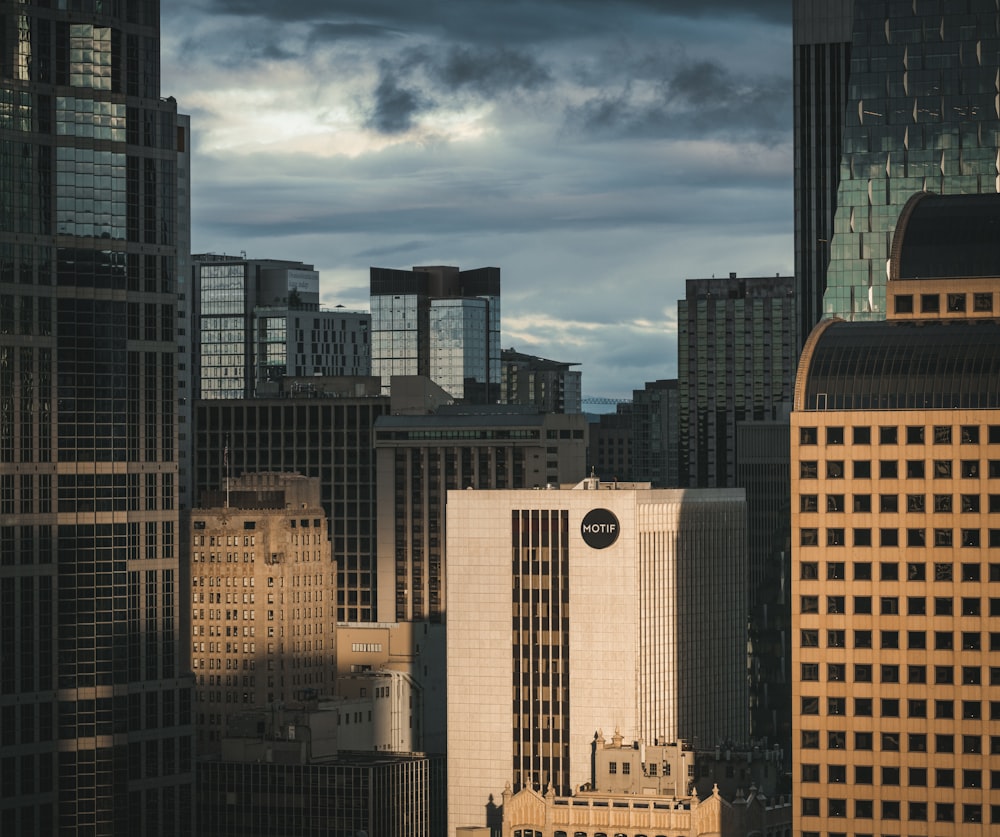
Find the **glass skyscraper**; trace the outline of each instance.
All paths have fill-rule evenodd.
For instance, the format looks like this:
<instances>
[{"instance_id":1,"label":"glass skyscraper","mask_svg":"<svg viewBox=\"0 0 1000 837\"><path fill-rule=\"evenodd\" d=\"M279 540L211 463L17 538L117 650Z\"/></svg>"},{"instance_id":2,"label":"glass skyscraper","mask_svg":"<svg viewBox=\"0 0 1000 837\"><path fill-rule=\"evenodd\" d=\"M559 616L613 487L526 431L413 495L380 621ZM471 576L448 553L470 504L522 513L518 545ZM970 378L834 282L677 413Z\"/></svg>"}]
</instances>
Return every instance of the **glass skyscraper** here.
<instances>
[{"instance_id":1,"label":"glass skyscraper","mask_svg":"<svg viewBox=\"0 0 1000 837\"><path fill-rule=\"evenodd\" d=\"M795 7L796 73L797 276L802 290L800 341L820 317L836 315L851 319L884 319L886 266L892 250L892 232L903 205L914 192L929 191L944 194L997 192L1000 143L1000 108L997 103L1000 62L1000 21L995 0L917 0L903 3L856 0L851 11L851 29L846 33L846 11L812 0L797 0ZM840 142L840 171L832 172L828 162ZM828 233L829 211L835 211L831 238ZM838 110L846 83L846 108ZM826 247L829 243L829 261L823 281ZM846 77L840 68L845 58L850 63Z\"/></svg>"},{"instance_id":2,"label":"glass skyscraper","mask_svg":"<svg viewBox=\"0 0 1000 837\"><path fill-rule=\"evenodd\" d=\"M388 392L391 375L422 375L430 378L456 399L471 403L496 403L500 396L500 269L491 266L462 272L453 266L416 267L411 271L371 267L372 373L382 377L383 392Z\"/></svg>"},{"instance_id":3,"label":"glass skyscraper","mask_svg":"<svg viewBox=\"0 0 1000 837\"><path fill-rule=\"evenodd\" d=\"M186 239L176 197L178 149L185 147L173 99L160 99L158 2L59 1L50 3L0 2L0 834L182 834L191 831L191 689L179 645L175 304L178 235Z\"/></svg>"}]
</instances>

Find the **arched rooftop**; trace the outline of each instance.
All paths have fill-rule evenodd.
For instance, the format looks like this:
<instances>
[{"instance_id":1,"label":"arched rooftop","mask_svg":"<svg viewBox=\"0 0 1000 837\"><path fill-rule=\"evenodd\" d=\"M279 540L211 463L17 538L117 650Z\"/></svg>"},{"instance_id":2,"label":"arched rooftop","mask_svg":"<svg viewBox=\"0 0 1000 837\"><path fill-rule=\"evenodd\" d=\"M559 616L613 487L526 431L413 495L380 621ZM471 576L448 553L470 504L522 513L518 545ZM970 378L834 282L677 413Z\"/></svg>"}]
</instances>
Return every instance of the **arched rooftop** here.
<instances>
[{"instance_id":1,"label":"arched rooftop","mask_svg":"<svg viewBox=\"0 0 1000 837\"><path fill-rule=\"evenodd\" d=\"M889 266L889 281L913 279L1000 277L1000 194L970 194L944 195L922 192L912 196L902 210L894 233Z\"/></svg>"},{"instance_id":2,"label":"arched rooftop","mask_svg":"<svg viewBox=\"0 0 1000 837\"><path fill-rule=\"evenodd\" d=\"M892 321L849 323L836 319L823 321L810 336L800 361L795 398L795 410L837 410L970 409L1000 408L1000 322L991 319L973 320Z\"/></svg>"}]
</instances>

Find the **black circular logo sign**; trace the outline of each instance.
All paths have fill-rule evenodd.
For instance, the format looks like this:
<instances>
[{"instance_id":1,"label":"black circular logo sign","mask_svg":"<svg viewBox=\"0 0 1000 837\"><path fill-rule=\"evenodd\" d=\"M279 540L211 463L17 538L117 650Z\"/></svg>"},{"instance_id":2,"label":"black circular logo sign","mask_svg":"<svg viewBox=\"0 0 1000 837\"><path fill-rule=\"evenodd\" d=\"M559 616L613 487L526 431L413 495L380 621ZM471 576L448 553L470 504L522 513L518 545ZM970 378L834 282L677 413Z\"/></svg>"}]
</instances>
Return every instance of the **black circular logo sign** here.
<instances>
[{"instance_id":1,"label":"black circular logo sign","mask_svg":"<svg viewBox=\"0 0 1000 837\"><path fill-rule=\"evenodd\" d=\"M593 509L585 515L581 524L581 535L585 543L593 549L604 549L615 543L619 535L620 525L617 517L608 509Z\"/></svg>"}]
</instances>

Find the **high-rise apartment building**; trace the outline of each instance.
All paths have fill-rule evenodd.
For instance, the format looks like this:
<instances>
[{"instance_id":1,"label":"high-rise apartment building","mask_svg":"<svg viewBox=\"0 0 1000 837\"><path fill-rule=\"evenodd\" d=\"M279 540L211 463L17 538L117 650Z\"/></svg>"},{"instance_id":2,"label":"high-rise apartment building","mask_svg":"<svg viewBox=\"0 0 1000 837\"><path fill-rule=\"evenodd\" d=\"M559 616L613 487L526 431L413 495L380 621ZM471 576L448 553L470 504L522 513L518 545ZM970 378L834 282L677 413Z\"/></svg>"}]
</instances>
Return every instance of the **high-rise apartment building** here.
<instances>
[{"instance_id":1,"label":"high-rise apartment building","mask_svg":"<svg viewBox=\"0 0 1000 837\"><path fill-rule=\"evenodd\" d=\"M366 376L371 373L370 314L341 309L320 309L319 273L310 265L299 262L260 260L208 254L193 256L193 292L196 304L193 321L198 337L195 348L195 398L250 398L268 384L274 384L285 376Z\"/></svg>"},{"instance_id":2,"label":"high-rise apartment building","mask_svg":"<svg viewBox=\"0 0 1000 837\"><path fill-rule=\"evenodd\" d=\"M447 562L446 551L446 496L450 489L538 488L581 480L585 474L587 424L584 415L542 414L528 408L494 406L473 410L457 406L443 407L431 415L383 415L375 423L375 449L378 464L377 481L379 517L378 544L379 591L378 610L380 620L445 622Z\"/></svg>"},{"instance_id":3,"label":"high-rise apartment building","mask_svg":"<svg viewBox=\"0 0 1000 837\"><path fill-rule=\"evenodd\" d=\"M191 831L192 751L190 684L178 646L177 469L175 411L177 245L185 225L176 196L178 147L185 142L173 99L160 98L158 3L0 4L0 358L0 832L6 835L185 834Z\"/></svg>"},{"instance_id":4,"label":"high-rise apartment building","mask_svg":"<svg viewBox=\"0 0 1000 837\"><path fill-rule=\"evenodd\" d=\"M685 299L678 301L678 361L680 429L679 477L682 487L732 487L737 485L737 426L744 422L767 422L785 418L790 410L797 355L795 335L795 280L791 277L737 278L734 272L728 278L687 280Z\"/></svg>"},{"instance_id":5,"label":"high-rise apartment building","mask_svg":"<svg viewBox=\"0 0 1000 837\"><path fill-rule=\"evenodd\" d=\"M191 662L196 680L196 729L199 754L220 752L230 717L238 713L332 695L335 678L336 567L333 562L327 520L320 503L319 479L287 472L246 474L228 480L222 489L204 494L201 506L191 512Z\"/></svg>"},{"instance_id":6,"label":"high-rise apartment building","mask_svg":"<svg viewBox=\"0 0 1000 837\"><path fill-rule=\"evenodd\" d=\"M495 491L455 490L448 492L448 727L449 835L458 827L486 825L489 804L498 804L505 787L568 795L592 780L594 734L611 720L632 740L687 740L702 748L747 738L745 583L746 506L742 489L658 490L588 478L572 489Z\"/></svg>"},{"instance_id":7,"label":"high-rise apartment building","mask_svg":"<svg viewBox=\"0 0 1000 837\"><path fill-rule=\"evenodd\" d=\"M543 412L578 413L582 412L582 372L570 368L579 364L555 361L521 353L510 348L501 351L501 373L500 402L504 404L533 405Z\"/></svg>"},{"instance_id":8,"label":"high-rise apartment building","mask_svg":"<svg viewBox=\"0 0 1000 837\"><path fill-rule=\"evenodd\" d=\"M653 488L670 488L679 486L678 458L679 454L679 394L678 381L674 379L647 382L642 390L634 390L631 407L632 431L631 444L632 478L637 481L650 483Z\"/></svg>"},{"instance_id":9,"label":"high-rise apartment building","mask_svg":"<svg viewBox=\"0 0 1000 837\"><path fill-rule=\"evenodd\" d=\"M911 194L925 190L942 194L997 193L996 161L1000 143L1000 115L995 104L996 77L1000 67L1000 41L994 0L973 0L956 4L923 1L896 4L861 0L844 4L799 0L795 3L796 121L796 268L802 294L801 340L820 316L836 315L848 319L883 319L887 315L885 293L893 230L901 210ZM839 129L840 170L834 169Z\"/></svg>"},{"instance_id":10,"label":"high-rise apartment building","mask_svg":"<svg viewBox=\"0 0 1000 837\"><path fill-rule=\"evenodd\" d=\"M886 295L888 321L848 323L834 317L817 326L807 341L798 376L792 424L793 694L794 833L808 837L857 834L987 835L1000 829L1000 789L995 768L1000 739L994 724L1000 717L1000 425L1000 262L996 242L1000 197L918 195L905 206L895 232Z\"/></svg>"},{"instance_id":11,"label":"high-rise apartment building","mask_svg":"<svg viewBox=\"0 0 1000 837\"><path fill-rule=\"evenodd\" d=\"M470 403L496 404L500 396L500 268L488 267L464 271L449 266L423 266L409 271L372 267L370 273L372 332L372 369L374 375L381 376L383 391L387 393L391 376L426 376L446 390L453 398Z\"/></svg>"}]
</instances>

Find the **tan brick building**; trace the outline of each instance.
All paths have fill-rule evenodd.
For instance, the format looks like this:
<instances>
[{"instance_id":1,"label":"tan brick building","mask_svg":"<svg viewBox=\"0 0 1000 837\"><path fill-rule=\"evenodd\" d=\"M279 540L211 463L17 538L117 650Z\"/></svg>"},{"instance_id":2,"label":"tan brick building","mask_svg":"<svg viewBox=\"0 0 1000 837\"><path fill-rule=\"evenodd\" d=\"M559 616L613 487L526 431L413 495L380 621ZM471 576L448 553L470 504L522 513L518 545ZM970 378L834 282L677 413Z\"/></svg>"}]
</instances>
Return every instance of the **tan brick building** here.
<instances>
[{"instance_id":1,"label":"tan brick building","mask_svg":"<svg viewBox=\"0 0 1000 837\"><path fill-rule=\"evenodd\" d=\"M845 835L973 835L997 833L1000 823L1000 523L1000 259L996 238L1000 197L945 196L916 195L904 211L895 236L888 288L889 321L854 323L826 319L811 333L800 363L792 422L793 651L793 731L794 833L806 837Z\"/></svg>"},{"instance_id":2,"label":"tan brick building","mask_svg":"<svg viewBox=\"0 0 1000 837\"><path fill-rule=\"evenodd\" d=\"M289 473L248 474L230 481L229 489L207 496L208 508L195 509L191 515L191 661L196 680L195 716L199 753L218 752L229 716L251 709L311 699L332 693L335 676L335 567L332 557L326 518L320 504L318 479Z\"/></svg>"}]
</instances>

